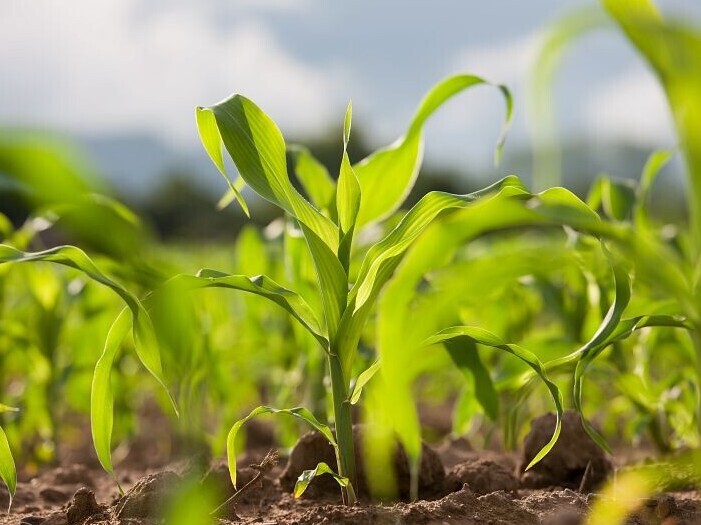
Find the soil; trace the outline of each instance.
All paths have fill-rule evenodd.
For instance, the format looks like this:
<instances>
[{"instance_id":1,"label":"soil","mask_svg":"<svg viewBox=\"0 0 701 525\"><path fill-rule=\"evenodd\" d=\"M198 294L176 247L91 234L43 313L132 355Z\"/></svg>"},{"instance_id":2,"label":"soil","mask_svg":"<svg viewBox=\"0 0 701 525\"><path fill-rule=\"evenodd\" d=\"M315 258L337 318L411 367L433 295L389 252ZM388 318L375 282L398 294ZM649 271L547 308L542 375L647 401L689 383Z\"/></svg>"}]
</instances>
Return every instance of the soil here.
<instances>
[{"instance_id":1,"label":"soil","mask_svg":"<svg viewBox=\"0 0 701 525\"><path fill-rule=\"evenodd\" d=\"M315 480L303 497L294 500L290 492L297 474L321 461L334 462L324 441L314 434L304 435L289 457L270 469L258 466L268 450L259 447L249 450L238 473L238 488L249 485L234 501L219 510L212 522L220 524L238 523L267 525L318 524L360 525L369 524L393 525L402 524L576 525L583 523L601 484L616 468L603 453L589 442L577 418L567 415L560 440L547 459L524 475L522 469L552 430L553 420L548 416L535 420L521 455L492 452L475 452L465 440L447 440L434 448L426 446L420 473L420 501L379 504L369 501L361 470L359 488L361 502L353 507L341 506L339 489L330 478ZM145 462L118 467L118 481L127 492L121 497L114 480L96 467L78 464L45 470L32 479L20 481L10 516L0 514L0 523L10 525L155 525L163 522L164 510L182 501L182 485L192 486L191 480L215 501L212 511L234 493L225 464L219 460L203 473L200 460L173 462L160 470ZM627 519L630 525L682 525L701 524L701 493L690 490L669 493L641 502L639 509ZM399 471L400 495L408 497L408 479L401 474L406 471L406 456L399 447L394 461ZM0 487L0 507L8 507L8 492ZM363 432L359 426L354 433L358 436Z\"/></svg>"}]
</instances>

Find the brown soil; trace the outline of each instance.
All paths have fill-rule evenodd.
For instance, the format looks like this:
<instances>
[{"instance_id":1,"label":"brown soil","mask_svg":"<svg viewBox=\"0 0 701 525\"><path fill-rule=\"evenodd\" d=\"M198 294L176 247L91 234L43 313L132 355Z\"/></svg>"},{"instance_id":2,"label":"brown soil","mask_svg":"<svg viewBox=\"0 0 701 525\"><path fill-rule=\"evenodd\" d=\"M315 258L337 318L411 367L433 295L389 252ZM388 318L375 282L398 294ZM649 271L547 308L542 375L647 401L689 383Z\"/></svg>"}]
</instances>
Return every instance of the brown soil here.
<instances>
[{"instance_id":1,"label":"brown soil","mask_svg":"<svg viewBox=\"0 0 701 525\"><path fill-rule=\"evenodd\" d=\"M524 476L521 467L552 422L547 419L533 423L533 430L525 443L523 457L507 454L474 452L465 440L447 441L434 449L425 448L427 457L421 471L422 500L383 505L371 503L365 494L358 505L350 507L341 506L338 490L333 484L313 482L308 493L296 500L289 492L297 469L311 467L321 458L333 464L322 441L312 434L303 437L297 450L241 493L234 502L222 508L212 523L280 524L354 524L408 524L575 525L583 522L596 495L596 487L613 468L607 458L588 444L575 420L567 420L559 443L549 460ZM0 523L11 525L155 525L163 522L164 510L177 503L188 480L196 479L199 487L213 498L212 511L234 493L225 464L218 461L204 474L197 460L170 464L167 469L138 468L132 464L127 468L118 468L118 480L127 493L121 497L115 483L104 471L78 464L44 471L37 477L20 483L11 515L0 514ZM682 525L701 524L701 496L696 491L669 493L644 502L627 523L638 525ZM239 489L259 474L254 465L238 470ZM242 464L260 462L267 449L250 450ZM8 493L0 487L0 508L8 506ZM399 450L395 460L400 471L407 458Z\"/></svg>"}]
</instances>

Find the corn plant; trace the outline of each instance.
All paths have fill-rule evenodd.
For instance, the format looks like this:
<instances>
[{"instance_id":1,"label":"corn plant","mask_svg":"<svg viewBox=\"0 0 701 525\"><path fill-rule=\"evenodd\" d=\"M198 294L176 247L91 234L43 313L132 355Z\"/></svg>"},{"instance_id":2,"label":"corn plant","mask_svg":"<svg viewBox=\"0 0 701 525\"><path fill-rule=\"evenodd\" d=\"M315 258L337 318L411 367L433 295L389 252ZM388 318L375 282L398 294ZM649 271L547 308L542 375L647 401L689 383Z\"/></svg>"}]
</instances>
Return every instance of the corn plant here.
<instances>
[{"instance_id":1,"label":"corn plant","mask_svg":"<svg viewBox=\"0 0 701 525\"><path fill-rule=\"evenodd\" d=\"M297 164L300 181L314 203L310 202L295 189L287 174L286 147L281 133L272 120L249 99L237 94L214 106L196 109L197 124L204 147L212 160L229 184L229 198L238 200L246 210L241 190L245 185L286 212L295 221L302 234L314 265L320 299L310 305L302 295L282 287L266 276L246 277L204 269L195 276L177 276L176 281L189 283L193 287L224 287L261 295L283 307L308 331L326 353L331 382L335 433L304 408L282 409L259 407L233 426L228 438L228 455L231 478L236 483L236 435L243 424L251 418L264 413L288 414L305 421L325 435L337 452L337 478L343 487L344 501L349 504L355 502L356 468L351 421L351 402L376 369L371 369L354 381L360 337L378 296L407 251L427 227L443 212L470 208L497 195L505 196L521 192L521 187L515 178L507 178L482 191L467 195L455 195L439 192L430 192L407 212L383 239L370 247L357 269L351 265L356 233L390 216L404 201L418 173L422 156L422 130L425 122L444 102L463 90L486 83L483 79L470 75L458 75L446 79L431 90L422 102L406 134L396 142L353 165L346 152L351 128L352 109L349 103L344 122L343 137L344 150L338 181L328 178L313 161ZM227 176L222 151L222 144L236 165L240 178L233 182ZM505 87L498 86L505 97L507 108L506 129L511 119L511 98ZM498 157L504 138L503 133L496 148ZM330 469L319 466L317 475Z\"/></svg>"}]
</instances>

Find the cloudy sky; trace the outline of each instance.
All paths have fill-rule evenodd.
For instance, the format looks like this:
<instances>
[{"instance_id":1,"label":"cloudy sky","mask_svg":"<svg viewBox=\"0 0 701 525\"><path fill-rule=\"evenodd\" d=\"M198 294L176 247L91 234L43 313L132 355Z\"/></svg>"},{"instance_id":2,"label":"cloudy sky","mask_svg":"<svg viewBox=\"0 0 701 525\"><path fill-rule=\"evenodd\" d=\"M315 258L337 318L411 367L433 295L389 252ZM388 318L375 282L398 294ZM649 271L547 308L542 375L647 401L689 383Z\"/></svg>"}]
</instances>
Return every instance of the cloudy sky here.
<instances>
[{"instance_id":1,"label":"cloudy sky","mask_svg":"<svg viewBox=\"0 0 701 525\"><path fill-rule=\"evenodd\" d=\"M347 99L353 99L355 124L368 130L378 145L400 136L422 94L435 82L451 72L469 71L512 86L516 96L517 122L509 141L512 148L528 143L523 86L547 23L583 4L587 0L498 0L490 2L459 0L358 0L351 2L318 0L5 0L0 3L0 124L39 126L91 137L138 133L152 136L180 150L199 150L193 119L193 106L213 103L237 91L252 97L277 121L286 135L302 136L341 120ZM674 143L665 103L657 83L622 38L610 30L588 36L568 54L557 83L557 108L564 135L598 140L623 139L652 147ZM451 163L469 162L473 165L489 161L503 109L497 93L483 89L455 101L429 125L427 157ZM699 0L659 0L664 9L681 16L701 18Z\"/></svg>"}]
</instances>

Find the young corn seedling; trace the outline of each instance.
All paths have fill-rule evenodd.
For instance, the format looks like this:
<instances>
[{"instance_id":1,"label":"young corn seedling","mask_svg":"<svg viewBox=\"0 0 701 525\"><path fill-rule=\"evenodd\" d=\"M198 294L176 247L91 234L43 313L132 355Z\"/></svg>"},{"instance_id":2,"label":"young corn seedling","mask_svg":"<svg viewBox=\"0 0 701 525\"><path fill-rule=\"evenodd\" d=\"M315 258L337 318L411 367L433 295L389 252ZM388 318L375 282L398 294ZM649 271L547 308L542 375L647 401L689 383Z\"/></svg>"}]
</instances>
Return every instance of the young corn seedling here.
<instances>
[{"instance_id":1,"label":"young corn seedling","mask_svg":"<svg viewBox=\"0 0 701 525\"><path fill-rule=\"evenodd\" d=\"M241 191L245 185L286 212L299 226L314 265L321 300L310 305L300 294L284 288L265 276L246 277L204 269L195 276L180 276L173 279L193 287L220 287L240 290L266 297L288 311L316 340L326 354L332 393L334 432L304 408L282 409L259 407L233 425L228 438L228 459L232 482L236 484L236 434L246 421L263 413L288 414L307 422L326 437L336 451L337 469L334 475L341 485L345 504L355 503L357 480L350 405L376 368L354 381L360 335L378 296L407 251L432 222L445 211L469 208L482 200L498 194L506 195L520 192L520 183L510 177L482 191L467 195L431 192L418 202L383 239L370 247L358 269L350 267L357 232L391 215L402 204L413 184L421 164L424 123L445 101L468 88L486 83L483 79L470 75L455 75L436 85L423 100L405 136L356 164L352 165L346 151L350 136L352 112L349 104L344 121L342 162L337 182L328 177L305 151L297 163L298 176L313 204L297 191L287 175L286 146L281 133L273 121L249 99L237 94L211 107L197 108L196 117L199 133L207 153L229 184L229 198L237 200L247 210ZM240 178L233 183L227 175L222 150L222 144L237 167ZM315 476L332 470L326 465L320 465L299 482L306 484ZM505 87L499 86L508 107L504 132L511 120L511 98ZM503 141L503 133L496 148L499 154Z\"/></svg>"}]
</instances>

